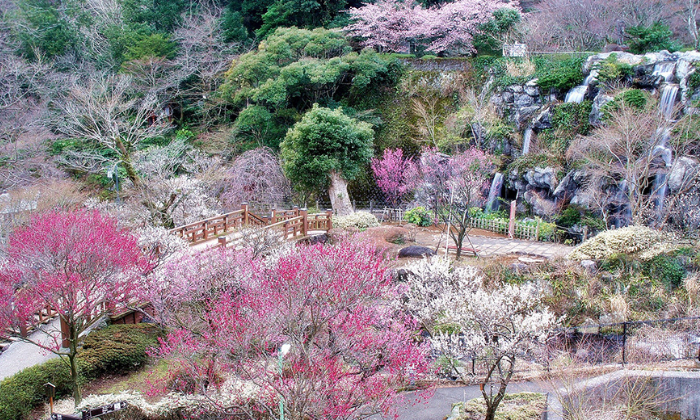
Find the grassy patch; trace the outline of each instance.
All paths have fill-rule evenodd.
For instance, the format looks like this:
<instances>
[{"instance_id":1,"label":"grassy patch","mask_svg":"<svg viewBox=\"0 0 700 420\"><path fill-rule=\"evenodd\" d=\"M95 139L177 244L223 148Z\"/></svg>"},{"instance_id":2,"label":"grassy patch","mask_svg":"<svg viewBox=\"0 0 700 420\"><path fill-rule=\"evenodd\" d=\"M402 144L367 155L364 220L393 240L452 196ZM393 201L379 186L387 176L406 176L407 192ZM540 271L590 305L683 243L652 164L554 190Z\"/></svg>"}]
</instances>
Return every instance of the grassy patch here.
<instances>
[{"instance_id":1,"label":"grassy patch","mask_svg":"<svg viewBox=\"0 0 700 420\"><path fill-rule=\"evenodd\" d=\"M507 394L502 401L499 406L495 416L496 420L540 420L543 411L546 409L546 398L545 394L537 393L524 392L515 394ZM454 405L459 407L460 415L457 420L479 420L483 419L486 412L486 407L483 398L476 398L465 403L461 402Z\"/></svg>"}]
</instances>

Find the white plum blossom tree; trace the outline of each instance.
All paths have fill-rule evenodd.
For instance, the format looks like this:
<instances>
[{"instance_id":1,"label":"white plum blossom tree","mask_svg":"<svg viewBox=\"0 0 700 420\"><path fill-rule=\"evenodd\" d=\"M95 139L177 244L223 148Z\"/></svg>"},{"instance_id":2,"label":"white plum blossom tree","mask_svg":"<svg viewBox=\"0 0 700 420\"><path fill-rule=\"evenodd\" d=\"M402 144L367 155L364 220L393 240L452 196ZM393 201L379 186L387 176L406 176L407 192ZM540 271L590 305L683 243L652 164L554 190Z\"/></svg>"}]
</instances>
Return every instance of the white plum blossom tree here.
<instances>
[{"instance_id":1,"label":"white plum blossom tree","mask_svg":"<svg viewBox=\"0 0 700 420\"><path fill-rule=\"evenodd\" d=\"M476 360L486 368L486 373L480 380L482 394L486 404L486 420L493 420L498 406L505 395L507 386L513 374L517 358L527 353L545 341L551 332L561 321L548 309L542 305L542 291L532 283L520 285L484 283L484 278L475 267L455 268L443 257L432 257L407 266L407 280L400 301L400 306L416 317L431 334L430 340L433 348L450 360L452 370L465 380L468 371L457 367L467 360Z\"/></svg>"}]
</instances>

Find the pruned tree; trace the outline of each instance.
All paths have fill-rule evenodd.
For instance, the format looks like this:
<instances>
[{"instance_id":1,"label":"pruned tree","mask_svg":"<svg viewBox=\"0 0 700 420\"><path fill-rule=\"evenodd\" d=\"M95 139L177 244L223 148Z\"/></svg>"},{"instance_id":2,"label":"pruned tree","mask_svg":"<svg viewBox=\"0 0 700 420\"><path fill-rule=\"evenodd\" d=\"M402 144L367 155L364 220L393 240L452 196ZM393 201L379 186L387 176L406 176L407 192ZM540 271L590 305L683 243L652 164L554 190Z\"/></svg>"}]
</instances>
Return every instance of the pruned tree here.
<instances>
[{"instance_id":1,"label":"pruned tree","mask_svg":"<svg viewBox=\"0 0 700 420\"><path fill-rule=\"evenodd\" d=\"M336 419L361 419L390 409L400 387L422 376L428 366L424 347L413 340L414 328L404 323L403 317L393 317L387 302L391 285L372 249L355 244L346 243L335 246L318 246L299 248L292 252L256 260L248 251L227 249L173 261L150 282L148 299L154 303L157 317L170 331L160 350L162 355L174 358L192 380L189 391L209 396L212 407L228 414L255 418L261 414L277 418L284 409L284 417L295 420L313 418ZM253 385L248 395L226 400L218 399L215 379L222 373L232 373L240 380Z\"/></svg>"},{"instance_id":2,"label":"pruned tree","mask_svg":"<svg viewBox=\"0 0 700 420\"><path fill-rule=\"evenodd\" d=\"M66 152L63 161L71 167L91 172L102 171L108 166L118 162L122 164L130 181L137 187L142 182L133 164L133 156L140 143L148 138L156 137L166 132L170 127L168 122L158 118L162 105L153 94L141 99L130 93L131 78L123 75L110 75L102 73L94 76L87 81L76 79L70 81L66 94L57 101L57 111L53 123L57 131L66 136L87 142L86 147L79 151ZM107 150L117 158L111 158L100 152Z\"/></svg>"},{"instance_id":3,"label":"pruned tree","mask_svg":"<svg viewBox=\"0 0 700 420\"><path fill-rule=\"evenodd\" d=\"M37 215L25 226L14 231L9 240L6 261L0 269L0 327L18 337L64 358L70 367L74 396L76 405L80 403L81 397L78 366L76 358L80 350L79 341L82 334L118 304L126 304L132 295L134 282L148 269L149 264L143 257L134 236L118 226L117 221L96 211L79 211L53 211ZM33 322L35 314L48 308L57 311L64 328L42 330L53 339L49 346L22 336L21 331ZM65 328L67 348L62 350L61 332Z\"/></svg>"},{"instance_id":4,"label":"pruned tree","mask_svg":"<svg viewBox=\"0 0 700 420\"><path fill-rule=\"evenodd\" d=\"M516 360L544 342L561 321L542 305L543 293L533 284L514 285L506 284L485 284L483 277L472 267L460 269L452 267L439 256L410 265L405 292L399 296L398 307L407 308L425 324L426 319L430 319L433 325L431 342L434 349L450 360L453 372L466 381L470 375L470 369L456 369L459 365L472 360L485 367L485 372L480 381L482 395L486 404L485 420L493 420L514 372ZM416 310L420 304L432 307L431 311Z\"/></svg>"},{"instance_id":5,"label":"pruned tree","mask_svg":"<svg viewBox=\"0 0 700 420\"><path fill-rule=\"evenodd\" d=\"M303 118L290 129L281 145L281 151L284 171L298 189L314 191L327 186L333 210L339 215L347 215L352 213L352 206L347 190L347 182L353 180L370 161L373 152L372 145L374 134L370 124L358 121L344 114L341 108L334 110L316 105L305 114Z\"/></svg>"},{"instance_id":6,"label":"pruned tree","mask_svg":"<svg viewBox=\"0 0 700 420\"><path fill-rule=\"evenodd\" d=\"M239 206L242 202L255 203L269 207L284 203L291 194L291 189L289 181L284 175L278 157L274 155L270 149L264 148L258 148L245 152L237 157L228 172L222 197L222 201L229 206Z\"/></svg>"}]
</instances>

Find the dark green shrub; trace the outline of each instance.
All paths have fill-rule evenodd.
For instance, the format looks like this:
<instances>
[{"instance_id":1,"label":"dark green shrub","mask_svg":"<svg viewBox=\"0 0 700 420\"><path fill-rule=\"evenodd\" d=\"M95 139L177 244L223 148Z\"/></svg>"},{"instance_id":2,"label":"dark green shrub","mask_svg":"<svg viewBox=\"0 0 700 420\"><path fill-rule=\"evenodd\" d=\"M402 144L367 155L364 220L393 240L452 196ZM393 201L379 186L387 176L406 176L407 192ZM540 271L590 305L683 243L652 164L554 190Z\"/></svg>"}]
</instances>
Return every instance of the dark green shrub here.
<instances>
[{"instance_id":1,"label":"dark green shrub","mask_svg":"<svg viewBox=\"0 0 700 420\"><path fill-rule=\"evenodd\" d=\"M45 383L50 382L56 386L56 396L69 395L72 391L70 369L66 361L59 359L53 359L41 364L28 368L0 382L0 420L15 420L26 418L34 407L46 400L44 387Z\"/></svg>"},{"instance_id":2,"label":"dark green shrub","mask_svg":"<svg viewBox=\"0 0 700 420\"><path fill-rule=\"evenodd\" d=\"M668 255L659 255L644 263L642 272L653 280L657 280L664 284L668 290L672 290L680 286L687 273L683 264L679 258Z\"/></svg>"},{"instance_id":3,"label":"dark green shrub","mask_svg":"<svg viewBox=\"0 0 700 420\"><path fill-rule=\"evenodd\" d=\"M585 57L573 57L562 59L558 59L551 57L539 57L534 59L537 70L536 75L538 78L538 85L545 92L553 88L562 92L566 92L583 81L582 67Z\"/></svg>"},{"instance_id":4,"label":"dark green shrub","mask_svg":"<svg viewBox=\"0 0 700 420\"><path fill-rule=\"evenodd\" d=\"M651 51L667 50L671 52L676 51L680 46L671 39L673 34L668 25L657 22L649 26L638 26L627 28L626 31L631 38L628 42L630 48L630 52L636 54L642 54Z\"/></svg>"},{"instance_id":5,"label":"dark green shrub","mask_svg":"<svg viewBox=\"0 0 700 420\"><path fill-rule=\"evenodd\" d=\"M431 212L423 207L416 207L404 213L404 218L407 222L412 223L418 226L426 227L432 225Z\"/></svg>"},{"instance_id":6,"label":"dark green shrub","mask_svg":"<svg viewBox=\"0 0 700 420\"><path fill-rule=\"evenodd\" d=\"M82 364L85 376L89 378L94 378L104 373L119 373L132 370L144 364L147 359L146 350L157 345L157 328L150 324L139 324L135 325L113 325L93 332L85 338L79 357Z\"/></svg>"},{"instance_id":7,"label":"dark green shrub","mask_svg":"<svg viewBox=\"0 0 700 420\"><path fill-rule=\"evenodd\" d=\"M643 109L647 104L647 96L642 90L636 89L631 89L623 92L617 96L627 105L639 109Z\"/></svg>"},{"instance_id":8,"label":"dark green shrub","mask_svg":"<svg viewBox=\"0 0 700 420\"><path fill-rule=\"evenodd\" d=\"M611 54L608 58L598 64L598 80L602 82L610 82L623 79L632 76L634 72L633 68L631 65L617 61L617 54Z\"/></svg>"},{"instance_id":9,"label":"dark green shrub","mask_svg":"<svg viewBox=\"0 0 700 420\"><path fill-rule=\"evenodd\" d=\"M557 225L567 228L569 228L577 224L581 221L581 214L579 210L574 207L567 207L556 221Z\"/></svg>"},{"instance_id":10,"label":"dark green shrub","mask_svg":"<svg viewBox=\"0 0 700 420\"><path fill-rule=\"evenodd\" d=\"M564 103L555 107L552 114L552 128L559 131L563 134L570 136L574 136L578 134L585 135L589 133L591 127L588 119L592 109L592 103L589 101L584 101L581 103Z\"/></svg>"}]
</instances>

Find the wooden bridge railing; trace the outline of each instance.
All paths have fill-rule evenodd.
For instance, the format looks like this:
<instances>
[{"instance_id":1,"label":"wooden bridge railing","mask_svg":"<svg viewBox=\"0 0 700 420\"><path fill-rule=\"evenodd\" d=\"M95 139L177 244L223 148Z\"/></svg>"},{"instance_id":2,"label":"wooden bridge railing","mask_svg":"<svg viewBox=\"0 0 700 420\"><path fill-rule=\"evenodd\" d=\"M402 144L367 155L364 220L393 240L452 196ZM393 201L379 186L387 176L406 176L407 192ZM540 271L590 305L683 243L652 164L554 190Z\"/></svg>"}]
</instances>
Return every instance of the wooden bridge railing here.
<instances>
[{"instance_id":1,"label":"wooden bridge railing","mask_svg":"<svg viewBox=\"0 0 700 420\"><path fill-rule=\"evenodd\" d=\"M309 215L307 210L296 207L291 210L274 210L270 216L261 216L249 211L248 205L243 203L241 209L175 228L170 231L191 244L196 244L214 239L236 229L246 226L253 226L265 229L281 229L284 239L292 239L307 236L309 231L329 231L332 227L332 211Z\"/></svg>"}]
</instances>

